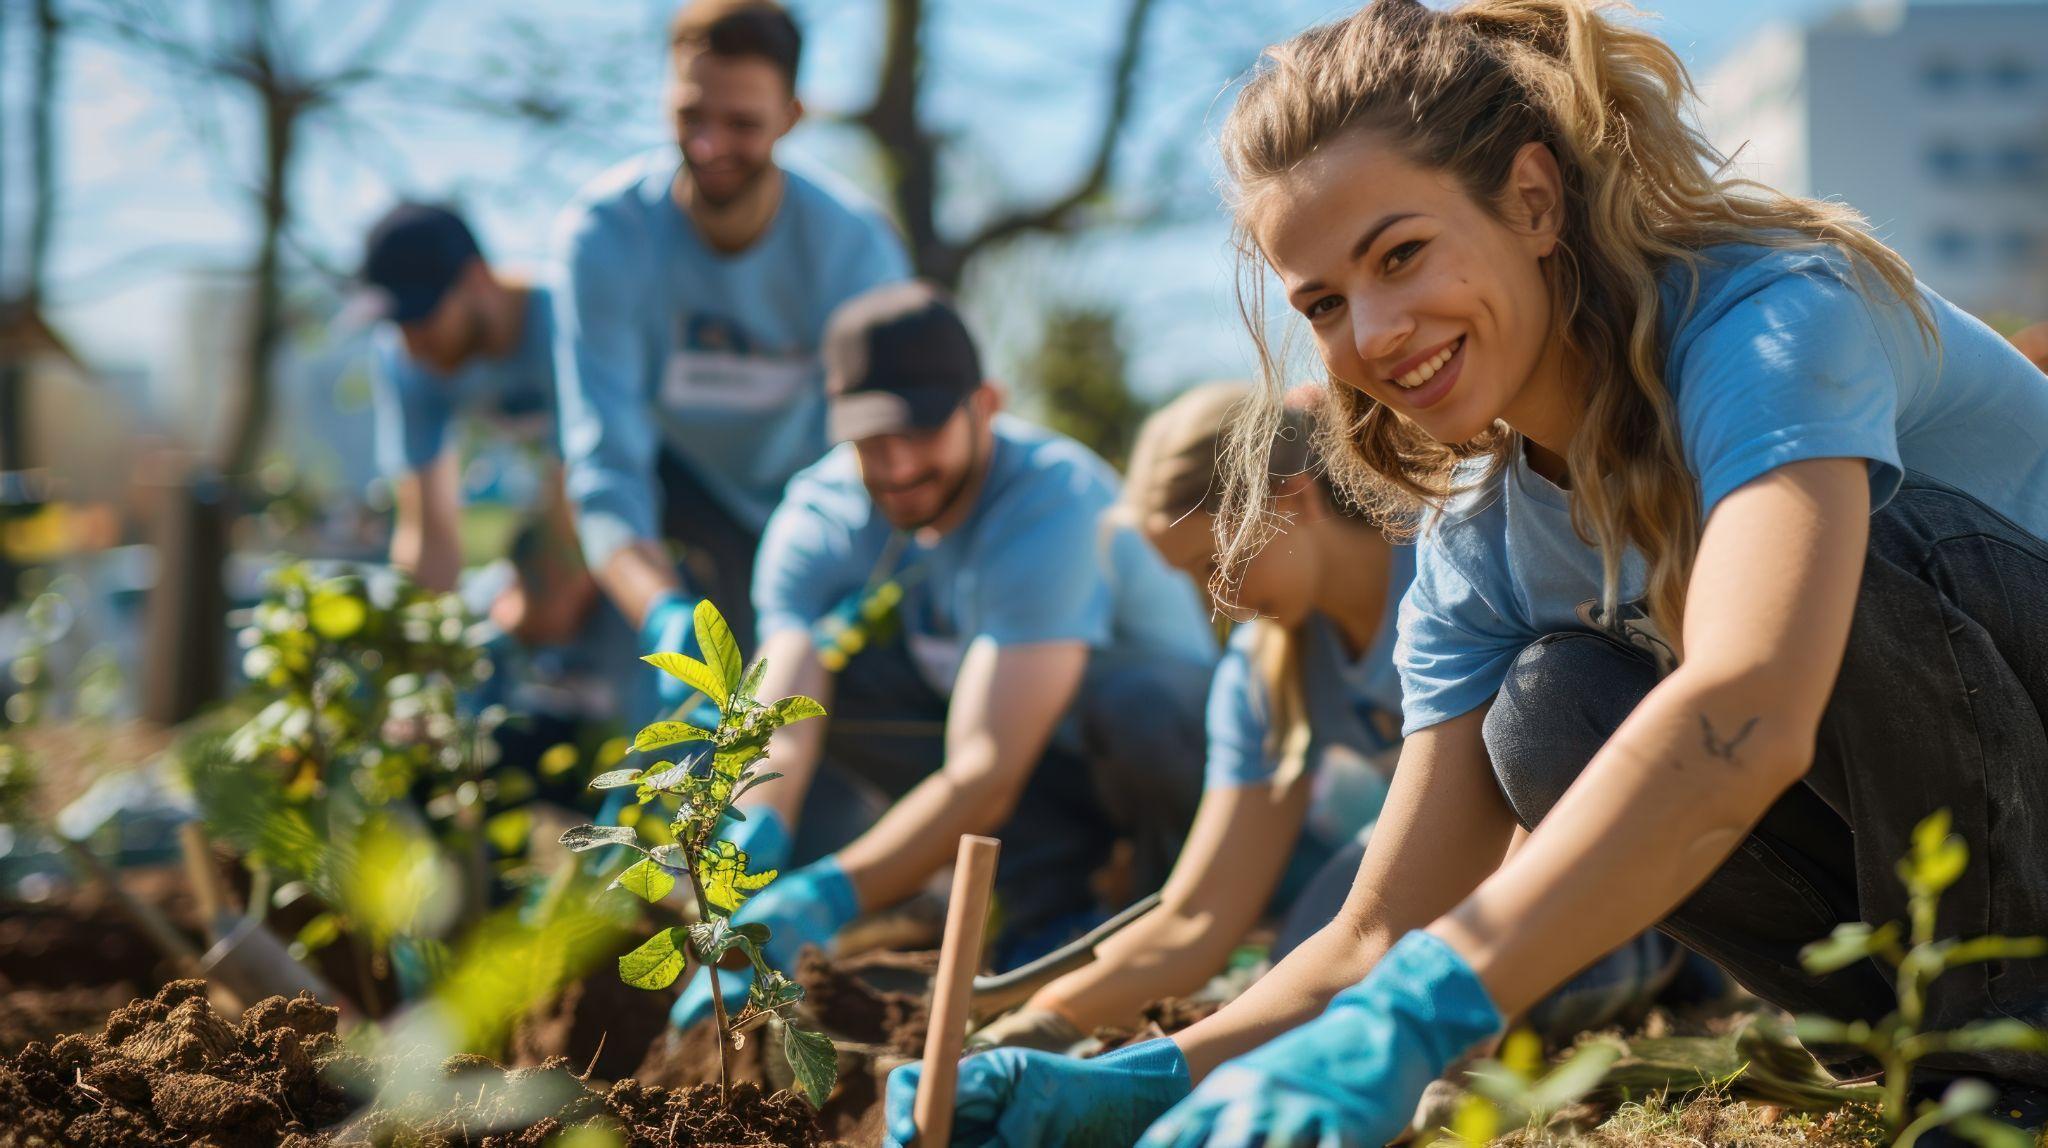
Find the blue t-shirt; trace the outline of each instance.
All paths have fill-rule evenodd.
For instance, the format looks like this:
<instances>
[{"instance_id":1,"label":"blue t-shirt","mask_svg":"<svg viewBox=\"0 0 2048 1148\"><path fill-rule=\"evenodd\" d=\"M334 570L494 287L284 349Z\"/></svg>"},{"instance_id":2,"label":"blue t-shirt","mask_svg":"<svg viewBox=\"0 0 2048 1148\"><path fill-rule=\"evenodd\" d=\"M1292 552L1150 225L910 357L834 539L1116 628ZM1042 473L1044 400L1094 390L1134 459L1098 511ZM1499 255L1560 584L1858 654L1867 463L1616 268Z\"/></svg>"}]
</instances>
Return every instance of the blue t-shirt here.
<instances>
[{"instance_id":1,"label":"blue t-shirt","mask_svg":"<svg viewBox=\"0 0 2048 1148\"><path fill-rule=\"evenodd\" d=\"M1310 615L1301 635L1301 684L1308 737L1301 766L1311 775L1312 801L1285 885L1313 873L1320 863L1378 818L1390 781L1386 751L1398 744L1384 731L1399 727L1401 695L1394 659L1397 604L1414 574L1414 546L1392 547L1386 603L1378 631L1369 649L1354 658L1335 623L1320 613ZM1222 789L1268 782L1281 767L1284 748L1269 744L1271 703L1265 682L1252 660L1257 626L1237 626L1213 677L1207 705L1205 788Z\"/></svg>"},{"instance_id":2,"label":"blue t-shirt","mask_svg":"<svg viewBox=\"0 0 2048 1148\"><path fill-rule=\"evenodd\" d=\"M754 601L762 640L785 629L809 629L875 579L893 574L905 590L898 610L905 641L925 680L946 697L968 644L982 638L1001 646L1076 640L1094 648L1143 657L1178 657L1204 664L1214 659L1214 645L1199 594L1191 581L1171 570L1141 538L1135 548L1102 525L1102 513L1118 496L1117 476L1105 462L1074 441L1007 415L997 415L988 473L966 521L928 545L897 535L863 487L854 446L845 443L796 477L765 530L754 577Z\"/></svg>"},{"instance_id":3,"label":"blue t-shirt","mask_svg":"<svg viewBox=\"0 0 2048 1148\"><path fill-rule=\"evenodd\" d=\"M787 170L782 203L766 231L744 251L724 254L708 246L670 194L680 158L672 145L636 158L600 177L564 212L557 234L557 349L568 494L578 507L582 546L594 569L630 540L658 538L657 449L666 445L731 515L750 529L762 527L794 473L819 459L826 447L821 338L828 317L842 302L875 286L906 278L911 270L895 233L877 209L837 183Z\"/></svg>"},{"instance_id":4,"label":"blue t-shirt","mask_svg":"<svg viewBox=\"0 0 2048 1148\"><path fill-rule=\"evenodd\" d=\"M384 323L374 336L372 385L376 458L380 472L395 479L427 468L446 447L448 428L458 415L485 418L504 425L510 433L542 443L553 454L555 397L552 308L546 288L530 287L519 341L508 355L498 358L474 357L451 374L440 374L410 358L398 329Z\"/></svg>"},{"instance_id":5,"label":"blue t-shirt","mask_svg":"<svg viewBox=\"0 0 2048 1148\"><path fill-rule=\"evenodd\" d=\"M1792 461L1836 457L1868 459L1873 511L1887 503L1907 469L1961 488L2039 536L2048 537L2048 379L1997 333L1932 292L1919 290L1938 327L1938 345L1926 343L1910 309L1877 287L1870 298L1859 292L1849 262L1833 249L1786 250L1730 244L1704 251L1696 301L1687 309L1691 278L1676 266L1663 277L1664 380L1673 397L1688 468L1699 479L1704 515L1736 488ZM1401 606L1400 664L1406 733L1441 723L1491 701L1518 652L1546 632L1605 631L1656 653L1665 648L1639 608L1623 605L1618 618L1601 618L1601 567L1596 549L1577 538L1570 523L1568 495L1516 458L1504 474L1456 495L1419 541L1417 577ZM1641 598L1644 565L1633 551L1624 557L1620 602ZM1471 483L1484 469L1476 461L1460 479Z\"/></svg>"}]
</instances>

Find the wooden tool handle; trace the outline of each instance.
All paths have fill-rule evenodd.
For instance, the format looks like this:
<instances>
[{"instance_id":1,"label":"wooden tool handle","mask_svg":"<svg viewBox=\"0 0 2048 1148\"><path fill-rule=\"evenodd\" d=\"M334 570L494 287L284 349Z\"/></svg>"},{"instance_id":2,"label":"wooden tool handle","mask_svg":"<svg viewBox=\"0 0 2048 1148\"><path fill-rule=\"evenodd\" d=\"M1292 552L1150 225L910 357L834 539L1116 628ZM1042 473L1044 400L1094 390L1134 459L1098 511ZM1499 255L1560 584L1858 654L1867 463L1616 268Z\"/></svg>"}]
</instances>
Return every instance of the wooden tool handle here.
<instances>
[{"instance_id":1,"label":"wooden tool handle","mask_svg":"<svg viewBox=\"0 0 2048 1148\"><path fill-rule=\"evenodd\" d=\"M179 826L179 840L188 879L198 904L201 926L211 935L219 935L218 923L227 911L225 894L209 841L199 821L187 821Z\"/></svg>"},{"instance_id":2,"label":"wooden tool handle","mask_svg":"<svg viewBox=\"0 0 2048 1148\"><path fill-rule=\"evenodd\" d=\"M980 963L982 941L1000 846L996 839L965 834L960 839L923 1060L922 1074L914 1108L919 1148L944 1148L949 1144L953 1122L958 1068L972 996L971 983Z\"/></svg>"}]
</instances>

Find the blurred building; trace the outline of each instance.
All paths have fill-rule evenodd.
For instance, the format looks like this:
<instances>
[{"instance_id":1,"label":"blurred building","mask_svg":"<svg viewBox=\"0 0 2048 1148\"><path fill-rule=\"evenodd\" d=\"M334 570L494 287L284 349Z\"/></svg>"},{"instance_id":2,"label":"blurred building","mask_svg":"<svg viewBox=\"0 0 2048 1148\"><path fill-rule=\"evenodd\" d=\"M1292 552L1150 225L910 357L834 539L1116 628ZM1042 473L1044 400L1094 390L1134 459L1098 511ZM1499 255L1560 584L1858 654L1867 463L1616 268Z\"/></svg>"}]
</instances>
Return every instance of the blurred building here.
<instances>
[{"instance_id":1,"label":"blurred building","mask_svg":"<svg viewBox=\"0 0 2048 1148\"><path fill-rule=\"evenodd\" d=\"M1791 193L1843 200L1860 210L1931 287L1982 316L2048 316L2048 3L1886 3L1852 6L1809 26L1765 28L1701 79L1702 128L1724 152L1735 153L1737 172Z\"/></svg>"}]
</instances>

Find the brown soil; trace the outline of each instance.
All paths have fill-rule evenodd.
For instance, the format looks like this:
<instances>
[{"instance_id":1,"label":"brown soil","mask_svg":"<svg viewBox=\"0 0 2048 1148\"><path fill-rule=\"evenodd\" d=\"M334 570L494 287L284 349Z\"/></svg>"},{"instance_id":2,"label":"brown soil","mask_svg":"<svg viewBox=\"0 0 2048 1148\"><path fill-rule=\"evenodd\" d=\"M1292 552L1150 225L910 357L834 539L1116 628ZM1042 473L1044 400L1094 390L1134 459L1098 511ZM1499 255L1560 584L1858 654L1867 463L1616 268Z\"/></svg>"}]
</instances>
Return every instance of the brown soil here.
<instances>
[{"instance_id":1,"label":"brown soil","mask_svg":"<svg viewBox=\"0 0 2048 1148\"><path fill-rule=\"evenodd\" d=\"M350 1108L338 1089L322 1080L314 1063L335 1052L335 1012L306 998L290 1002L275 997L252 1008L234 1025L217 1015L205 999L203 981L177 981L147 1000L137 1000L114 1011L99 1036L66 1036L49 1045L34 1041L0 1067L0 1143L155 1146L201 1141L231 1148L277 1145L289 1135L334 1123Z\"/></svg>"},{"instance_id":2,"label":"brown soil","mask_svg":"<svg viewBox=\"0 0 2048 1148\"><path fill-rule=\"evenodd\" d=\"M414 1082L409 1094L390 1098L379 1112L361 1117L340 1080L373 1078L372 1066L335 1039L337 1011L307 998L268 998L232 1021L217 1014L205 998L203 982L178 980L155 996L117 1008L99 1035L30 1042L13 1058L0 1059L0 1148L35 1145L99 1145L144 1148L175 1144L238 1148L365 1148L389 1144L537 1148L566 1128L594 1122L617 1130L630 1148L820 1148L825 1141L806 1102L792 1094L736 1084L729 1105L721 1103L716 1086L669 1089L629 1079L600 1092L588 1088L563 1058L509 1072L481 1057L454 1057L432 1070L390 1074Z\"/></svg>"},{"instance_id":3,"label":"brown soil","mask_svg":"<svg viewBox=\"0 0 2048 1148\"><path fill-rule=\"evenodd\" d=\"M514 1065L535 1066L552 1057L561 1057L598 1080L618 1080L632 1075L667 1030L667 1015L680 990L673 988L654 992L625 985L610 962L603 962L597 970L565 987L560 996L537 1007L519 1024L511 1039L510 1055Z\"/></svg>"},{"instance_id":4,"label":"brown soil","mask_svg":"<svg viewBox=\"0 0 2048 1148\"><path fill-rule=\"evenodd\" d=\"M124 985L131 989L122 999L163 983L163 976L175 974L156 949L103 892L88 886L66 894L61 901L28 903L0 900L0 977L14 984L51 988ZM138 900L154 907L200 948L196 904L186 891L181 875L169 868L131 870L121 874L122 886Z\"/></svg>"},{"instance_id":5,"label":"brown soil","mask_svg":"<svg viewBox=\"0 0 2048 1148\"><path fill-rule=\"evenodd\" d=\"M134 987L126 983L102 986L77 986L61 988L38 988L19 986L0 976L0 1056L11 1056L34 1040L48 1041L58 1037L101 1028L108 1015L136 996Z\"/></svg>"},{"instance_id":6,"label":"brown soil","mask_svg":"<svg viewBox=\"0 0 2048 1148\"><path fill-rule=\"evenodd\" d=\"M1102 1045L1093 1055L1099 1055L1139 1041L1170 1035L1189 1027L1213 1014L1222 1007L1222 1002L1194 1001L1183 998L1170 997L1161 999L1145 1006L1141 1011L1143 1022L1138 1029L1105 1026L1092 1034Z\"/></svg>"},{"instance_id":7,"label":"brown soil","mask_svg":"<svg viewBox=\"0 0 2048 1148\"><path fill-rule=\"evenodd\" d=\"M884 1126L879 1082L864 1062L842 1053L839 1083L815 1117L826 1138L864 1148L879 1143ZM671 1039L656 1038L633 1077L643 1085L682 1090L713 1086L718 1078L717 1030L714 1022L707 1021ZM734 1086L767 1087L782 1084L789 1075L776 1042L758 1031L747 1038L743 1047L730 1053L729 1069Z\"/></svg>"},{"instance_id":8,"label":"brown soil","mask_svg":"<svg viewBox=\"0 0 2048 1148\"><path fill-rule=\"evenodd\" d=\"M875 983L928 981L936 971L938 954L876 952L834 962L816 948L807 948L800 955L796 979L804 987L806 1006L823 1030L845 1040L880 1046L904 1057L922 1056L929 1019L929 991L911 992L876 988Z\"/></svg>"}]
</instances>

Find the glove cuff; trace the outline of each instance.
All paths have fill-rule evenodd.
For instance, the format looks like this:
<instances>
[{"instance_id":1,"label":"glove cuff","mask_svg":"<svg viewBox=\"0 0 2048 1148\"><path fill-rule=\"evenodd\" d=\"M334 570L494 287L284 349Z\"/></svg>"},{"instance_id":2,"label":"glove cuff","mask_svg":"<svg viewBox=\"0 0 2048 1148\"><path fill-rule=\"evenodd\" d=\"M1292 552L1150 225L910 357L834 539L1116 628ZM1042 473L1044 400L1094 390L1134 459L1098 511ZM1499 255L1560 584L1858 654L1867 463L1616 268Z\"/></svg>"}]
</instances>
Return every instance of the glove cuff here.
<instances>
[{"instance_id":1,"label":"glove cuff","mask_svg":"<svg viewBox=\"0 0 2048 1148\"><path fill-rule=\"evenodd\" d=\"M692 612L694 608L690 600L680 590L664 590L650 602L644 614L638 635L642 652L663 652L657 647L665 637L664 631L670 628L669 616L676 611Z\"/></svg>"},{"instance_id":2,"label":"glove cuff","mask_svg":"<svg viewBox=\"0 0 2048 1148\"><path fill-rule=\"evenodd\" d=\"M1362 1009L1371 1012L1405 1014L1417 1021L1412 1030L1432 1045L1430 1052L1436 1063L1449 1064L1479 1041L1498 1033L1506 1023L1485 986L1461 955L1445 941L1426 930L1412 930L1394 945L1364 981L1336 995L1327 1011Z\"/></svg>"},{"instance_id":3,"label":"glove cuff","mask_svg":"<svg viewBox=\"0 0 2048 1148\"><path fill-rule=\"evenodd\" d=\"M1174 1103L1193 1089L1188 1067L1183 1054L1176 1042L1170 1038L1162 1037L1131 1044L1094 1059L1094 1064L1114 1068L1143 1080L1166 1094L1168 1103Z\"/></svg>"}]
</instances>

